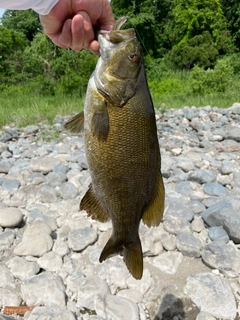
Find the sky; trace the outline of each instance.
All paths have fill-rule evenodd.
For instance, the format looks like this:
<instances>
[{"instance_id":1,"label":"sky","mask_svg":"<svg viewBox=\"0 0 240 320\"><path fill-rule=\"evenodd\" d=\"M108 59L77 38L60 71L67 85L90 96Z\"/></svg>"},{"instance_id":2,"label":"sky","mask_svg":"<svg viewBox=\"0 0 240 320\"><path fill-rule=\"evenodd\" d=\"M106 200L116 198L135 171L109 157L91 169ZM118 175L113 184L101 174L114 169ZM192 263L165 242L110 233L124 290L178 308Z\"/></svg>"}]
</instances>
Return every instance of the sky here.
<instances>
[{"instance_id":1,"label":"sky","mask_svg":"<svg viewBox=\"0 0 240 320\"><path fill-rule=\"evenodd\" d=\"M1 17L5 9L1 9L0 7L0 17Z\"/></svg>"}]
</instances>

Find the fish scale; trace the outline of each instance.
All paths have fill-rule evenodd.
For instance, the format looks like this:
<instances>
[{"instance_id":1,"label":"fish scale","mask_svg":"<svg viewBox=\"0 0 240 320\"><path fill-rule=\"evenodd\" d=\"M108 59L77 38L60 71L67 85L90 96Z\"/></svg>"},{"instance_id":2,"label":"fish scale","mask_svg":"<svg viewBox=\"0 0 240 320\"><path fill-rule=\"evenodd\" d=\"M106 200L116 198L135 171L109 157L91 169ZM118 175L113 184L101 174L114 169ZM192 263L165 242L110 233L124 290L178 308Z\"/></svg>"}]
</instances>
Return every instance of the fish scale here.
<instances>
[{"instance_id":1,"label":"fish scale","mask_svg":"<svg viewBox=\"0 0 240 320\"><path fill-rule=\"evenodd\" d=\"M164 203L164 188L161 173L161 163L154 110L146 79L141 50L133 29L123 30L117 29L123 24L117 22L115 28L111 31L103 31L99 33L100 56L94 73L89 81L84 108L84 115L76 116L67 123L66 127L74 130L84 124L85 151L92 182L87 192L81 201L80 208L87 211L88 215L94 219L104 222L111 218L113 228L112 233L100 256L100 262L115 254L123 254L124 260L131 274L137 279L142 278L143 268L143 260L141 244L138 233L139 225L141 220L150 227L158 225L163 215Z\"/></svg>"}]
</instances>

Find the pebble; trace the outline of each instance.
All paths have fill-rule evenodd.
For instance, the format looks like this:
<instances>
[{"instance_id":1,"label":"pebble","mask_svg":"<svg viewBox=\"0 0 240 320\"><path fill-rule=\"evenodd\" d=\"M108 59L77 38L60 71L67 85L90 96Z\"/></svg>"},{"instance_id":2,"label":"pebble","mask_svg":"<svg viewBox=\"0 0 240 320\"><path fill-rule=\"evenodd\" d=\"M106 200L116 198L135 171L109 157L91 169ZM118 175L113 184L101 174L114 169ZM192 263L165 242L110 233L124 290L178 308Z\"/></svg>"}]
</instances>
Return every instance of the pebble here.
<instances>
[{"instance_id":1,"label":"pebble","mask_svg":"<svg viewBox=\"0 0 240 320\"><path fill-rule=\"evenodd\" d=\"M4 209L0 209L0 226L7 228L5 227L11 228L17 226L22 220L23 216L21 212L18 208L2 208Z\"/></svg>"},{"instance_id":2,"label":"pebble","mask_svg":"<svg viewBox=\"0 0 240 320\"><path fill-rule=\"evenodd\" d=\"M21 129L10 125L4 132L0 130L0 308L7 304L36 306L32 312L27 312L24 319L70 319L83 320L122 319L168 319L179 320L188 319L207 320L220 319L235 320L239 304L240 280L239 276L240 214L240 103L235 103L232 107L224 109L208 106L198 108L186 106L178 110L156 111L157 126L162 160L162 171L166 193L165 213L159 227L150 228L140 223L140 234L144 259L144 272L141 280L133 279L119 254L99 264L99 257L112 229L111 222L103 224L89 219L84 211L79 211L79 204L91 181L84 151L84 141L82 135L72 135L61 129L66 117L56 117L53 126L41 123ZM0 315L0 319L23 320L22 317ZM45 142L42 138L42 132L53 133ZM54 133L57 129L60 138L55 140Z\"/></svg>"}]
</instances>

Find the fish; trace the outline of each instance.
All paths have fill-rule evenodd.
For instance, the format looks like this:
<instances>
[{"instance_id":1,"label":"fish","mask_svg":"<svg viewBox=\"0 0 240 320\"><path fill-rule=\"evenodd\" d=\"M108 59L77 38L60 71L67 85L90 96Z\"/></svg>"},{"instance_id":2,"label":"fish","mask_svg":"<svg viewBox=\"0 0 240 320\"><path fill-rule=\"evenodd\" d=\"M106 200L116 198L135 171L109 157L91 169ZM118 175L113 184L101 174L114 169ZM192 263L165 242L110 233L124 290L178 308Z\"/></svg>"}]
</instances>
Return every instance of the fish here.
<instances>
[{"instance_id":1,"label":"fish","mask_svg":"<svg viewBox=\"0 0 240 320\"><path fill-rule=\"evenodd\" d=\"M149 227L158 226L163 216L165 192L161 171L161 159L157 133L156 121L154 108L145 73L142 51L133 28L127 29L121 29L127 18L122 16L115 24L111 31L100 31L98 37L100 48L100 55L95 70L89 79L83 112L76 115L65 124L66 129L76 133L83 130L86 157L91 177L91 183L88 190L81 200L80 210L85 210L90 217L101 222L112 221L112 234L102 251L99 259L100 263L110 257L118 254L122 255L127 268L134 278L141 279L143 272L143 256L139 232L139 227L141 220Z\"/></svg>"}]
</instances>

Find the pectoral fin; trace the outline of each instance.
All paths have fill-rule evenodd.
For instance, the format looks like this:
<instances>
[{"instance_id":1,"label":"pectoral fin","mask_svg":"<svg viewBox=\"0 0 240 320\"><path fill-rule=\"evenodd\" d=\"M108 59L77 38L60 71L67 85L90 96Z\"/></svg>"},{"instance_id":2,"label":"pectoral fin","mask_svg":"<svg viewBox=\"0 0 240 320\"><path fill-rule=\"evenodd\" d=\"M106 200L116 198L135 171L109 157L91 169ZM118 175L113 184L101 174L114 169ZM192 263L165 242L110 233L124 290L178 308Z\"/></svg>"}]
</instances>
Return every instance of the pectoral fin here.
<instances>
[{"instance_id":1,"label":"pectoral fin","mask_svg":"<svg viewBox=\"0 0 240 320\"><path fill-rule=\"evenodd\" d=\"M73 133L79 133L83 130L84 124L84 112L82 111L73 117L64 124L64 128L68 130Z\"/></svg>"},{"instance_id":2,"label":"pectoral fin","mask_svg":"<svg viewBox=\"0 0 240 320\"><path fill-rule=\"evenodd\" d=\"M164 208L164 203L165 193L163 181L162 177L161 172L159 172L154 193L152 199L147 207L144 212L142 217L143 223L147 225L149 227L154 226L158 226L163 216Z\"/></svg>"},{"instance_id":3,"label":"pectoral fin","mask_svg":"<svg viewBox=\"0 0 240 320\"><path fill-rule=\"evenodd\" d=\"M109 219L109 217L107 213L102 207L99 201L96 197L93 191L92 186L91 184L88 190L82 199L80 205L80 210L84 210L87 212L88 216L95 220L97 220L101 222L107 222Z\"/></svg>"},{"instance_id":4,"label":"pectoral fin","mask_svg":"<svg viewBox=\"0 0 240 320\"><path fill-rule=\"evenodd\" d=\"M100 110L96 110L93 115L92 120L92 124L91 122L92 127L92 131L94 136L97 136L99 140L101 140L106 141L108 136L109 128L109 119L107 107L105 107Z\"/></svg>"}]
</instances>

